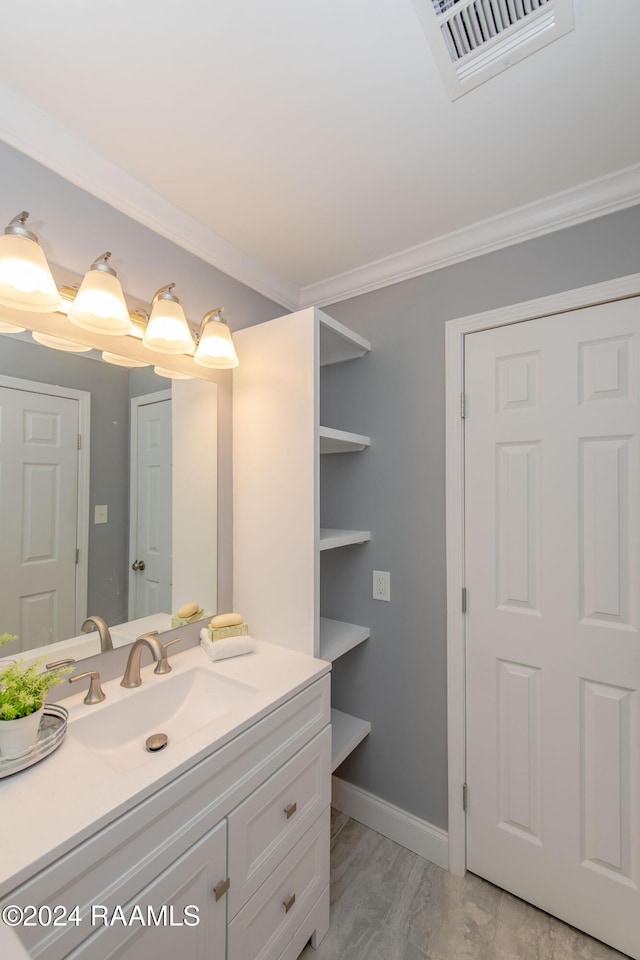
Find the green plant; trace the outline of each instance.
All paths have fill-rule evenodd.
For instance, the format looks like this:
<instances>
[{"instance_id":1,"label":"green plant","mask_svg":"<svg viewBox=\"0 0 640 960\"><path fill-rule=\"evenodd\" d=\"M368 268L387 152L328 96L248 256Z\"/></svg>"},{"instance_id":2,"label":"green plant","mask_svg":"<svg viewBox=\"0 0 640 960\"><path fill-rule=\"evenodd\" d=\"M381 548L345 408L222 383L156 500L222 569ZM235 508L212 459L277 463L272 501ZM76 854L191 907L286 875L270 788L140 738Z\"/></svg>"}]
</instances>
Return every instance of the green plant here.
<instances>
[{"instance_id":1,"label":"green plant","mask_svg":"<svg viewBox=\"0 0 640 960\"><path fill-rule=\"evenodd\" d=\"M40 671L46 657L25 667L22 660L13 663L0 670L0 721L17 719L27 716L41 708L48 690L60 683L73 671L73 667L65 667L52 671ZM16 640L16 636L5 633L0 635L0 648L11 641Z\"/></svg>"}]
</instances>

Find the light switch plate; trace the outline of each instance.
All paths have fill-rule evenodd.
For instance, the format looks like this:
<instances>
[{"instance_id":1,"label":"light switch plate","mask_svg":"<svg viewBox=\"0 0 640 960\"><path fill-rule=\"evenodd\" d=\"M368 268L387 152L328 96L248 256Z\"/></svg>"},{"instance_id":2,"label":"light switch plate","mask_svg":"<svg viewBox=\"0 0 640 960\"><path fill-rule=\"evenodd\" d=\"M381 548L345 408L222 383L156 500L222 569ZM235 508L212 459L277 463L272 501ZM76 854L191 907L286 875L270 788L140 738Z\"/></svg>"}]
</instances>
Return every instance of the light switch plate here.
<instances>
[{"instance_id":1,"label":"light switch plate","mask_svg":"<svg viewBox=\"0 0 640 960\"><path fill-rule=\"evenodd\" d=\"M96 505L94 511L94 524L106 524L108 521L108 505Z\"/></svg>"}]
</instances>

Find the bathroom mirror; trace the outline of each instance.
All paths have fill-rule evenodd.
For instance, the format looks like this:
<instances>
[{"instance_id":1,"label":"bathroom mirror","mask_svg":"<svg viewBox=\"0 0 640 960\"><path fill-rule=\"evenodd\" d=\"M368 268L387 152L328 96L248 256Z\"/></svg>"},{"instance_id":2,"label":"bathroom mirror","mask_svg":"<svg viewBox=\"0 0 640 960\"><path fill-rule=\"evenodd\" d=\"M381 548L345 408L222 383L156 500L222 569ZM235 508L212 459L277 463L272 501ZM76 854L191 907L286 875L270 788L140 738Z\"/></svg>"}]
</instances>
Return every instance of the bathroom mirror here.
<instances>
[{"instance_id":1,"label":"bathroom mirror","mask_svg":"<svg viewBox=\"0 0 640 960\"><path fill-rule=\"evenodd\" d=\"M85 615L98 615L112 626L160 612L167 616L156 625L169 629L171 613L184 601L194 599L216 610L216 385L206 381L174 381L154 375L152 367L129 369L104 362L98 351L82 354L65 353L36 344L27 333L0 335L0 388L16 407L12 419L39 449L32 462L12 463L7 426L9 419L4 417L0 506L0 528L3 532L0 556L0 632L29 633L28 644L3 648L2 656L48 654L80 657L98 652L81 640L74 646L59 642L78 635ZM66 588L43 589L26 581L42 557L49 564L57 563L62 552L67 561ZM18 509L20 484L29 491L30 515ZM47 454L63 440L69 450L59 461ZM206 496L201 510L194 510L200 486ZM122 643L133 639L125 629L118 634ZM134 543L146 543L146 550L133 550ZM69 592L70 577L73 581L73 596ZM143 566L133 573L132 563Z\"/></svg>"}]
</instances>

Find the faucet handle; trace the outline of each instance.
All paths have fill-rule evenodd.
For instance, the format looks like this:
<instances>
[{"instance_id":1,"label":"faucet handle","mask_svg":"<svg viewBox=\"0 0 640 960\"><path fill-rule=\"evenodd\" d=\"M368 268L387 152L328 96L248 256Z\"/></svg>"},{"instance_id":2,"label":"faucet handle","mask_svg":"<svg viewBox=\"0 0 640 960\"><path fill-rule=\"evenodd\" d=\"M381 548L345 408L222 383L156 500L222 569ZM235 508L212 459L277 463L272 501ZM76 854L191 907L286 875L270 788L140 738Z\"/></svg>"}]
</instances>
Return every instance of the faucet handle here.
<instances>
[{"instance_id":1,"label":"faucet handle","mask_svg":"<svg viewBox=\"0 0 640 960\"><path fill-rule=\"evenodd\" d=\"M96 704L101 702L106 698L100 682L100 676L98 671L89 671L69 678L69 684L86 678L90 678L90 683L88 692L84 699L84 703L90 705Z\"/></svg>"},{"instance_id":2,"label":"faucet handle","mask_svg":"<svg viewBox=\"0 0 640 960\"><path fill-rule=\"evenodd\" d=\"M165 643L161 642L164 649L164 656L158 661L154 670L154 674L166 674L171 672L171 666L168 659L167 652L169 647L177 643L181 642L181 638L175 638Z\"/></svg>"},{"instance_id":3,"label":"faucet handle","mask_svg":"<svg viewBox=\"0 0 640 960\"><path fill-rule=\"evenodd\" d=\"M74 658L68 658L51 662L46 664L45 667L46 670L53 670L62 667L77 663Z\"/></svg>"}]
</instances>

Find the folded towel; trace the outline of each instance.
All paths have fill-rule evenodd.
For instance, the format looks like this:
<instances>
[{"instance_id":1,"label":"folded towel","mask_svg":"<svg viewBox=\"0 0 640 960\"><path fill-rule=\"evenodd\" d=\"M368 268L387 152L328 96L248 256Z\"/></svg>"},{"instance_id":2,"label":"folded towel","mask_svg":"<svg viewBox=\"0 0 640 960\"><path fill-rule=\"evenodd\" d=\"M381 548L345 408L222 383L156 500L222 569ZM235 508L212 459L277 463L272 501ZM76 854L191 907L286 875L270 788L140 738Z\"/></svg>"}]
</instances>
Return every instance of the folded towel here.
<instances>
[{"instance_id":1,"label":"folded towel","mask_svg":"<svg viewBox=\"0 0 640 960\"><path fill-rule=\"evenodd\" d=\"M200 644L204 649L211 660L215 661L231 657L247 654L253 652L255 648L255 644L253 638L248 635L222 639L212 642L209 636L209 627L200 629Z\"/></svg>"}]
</instances>

